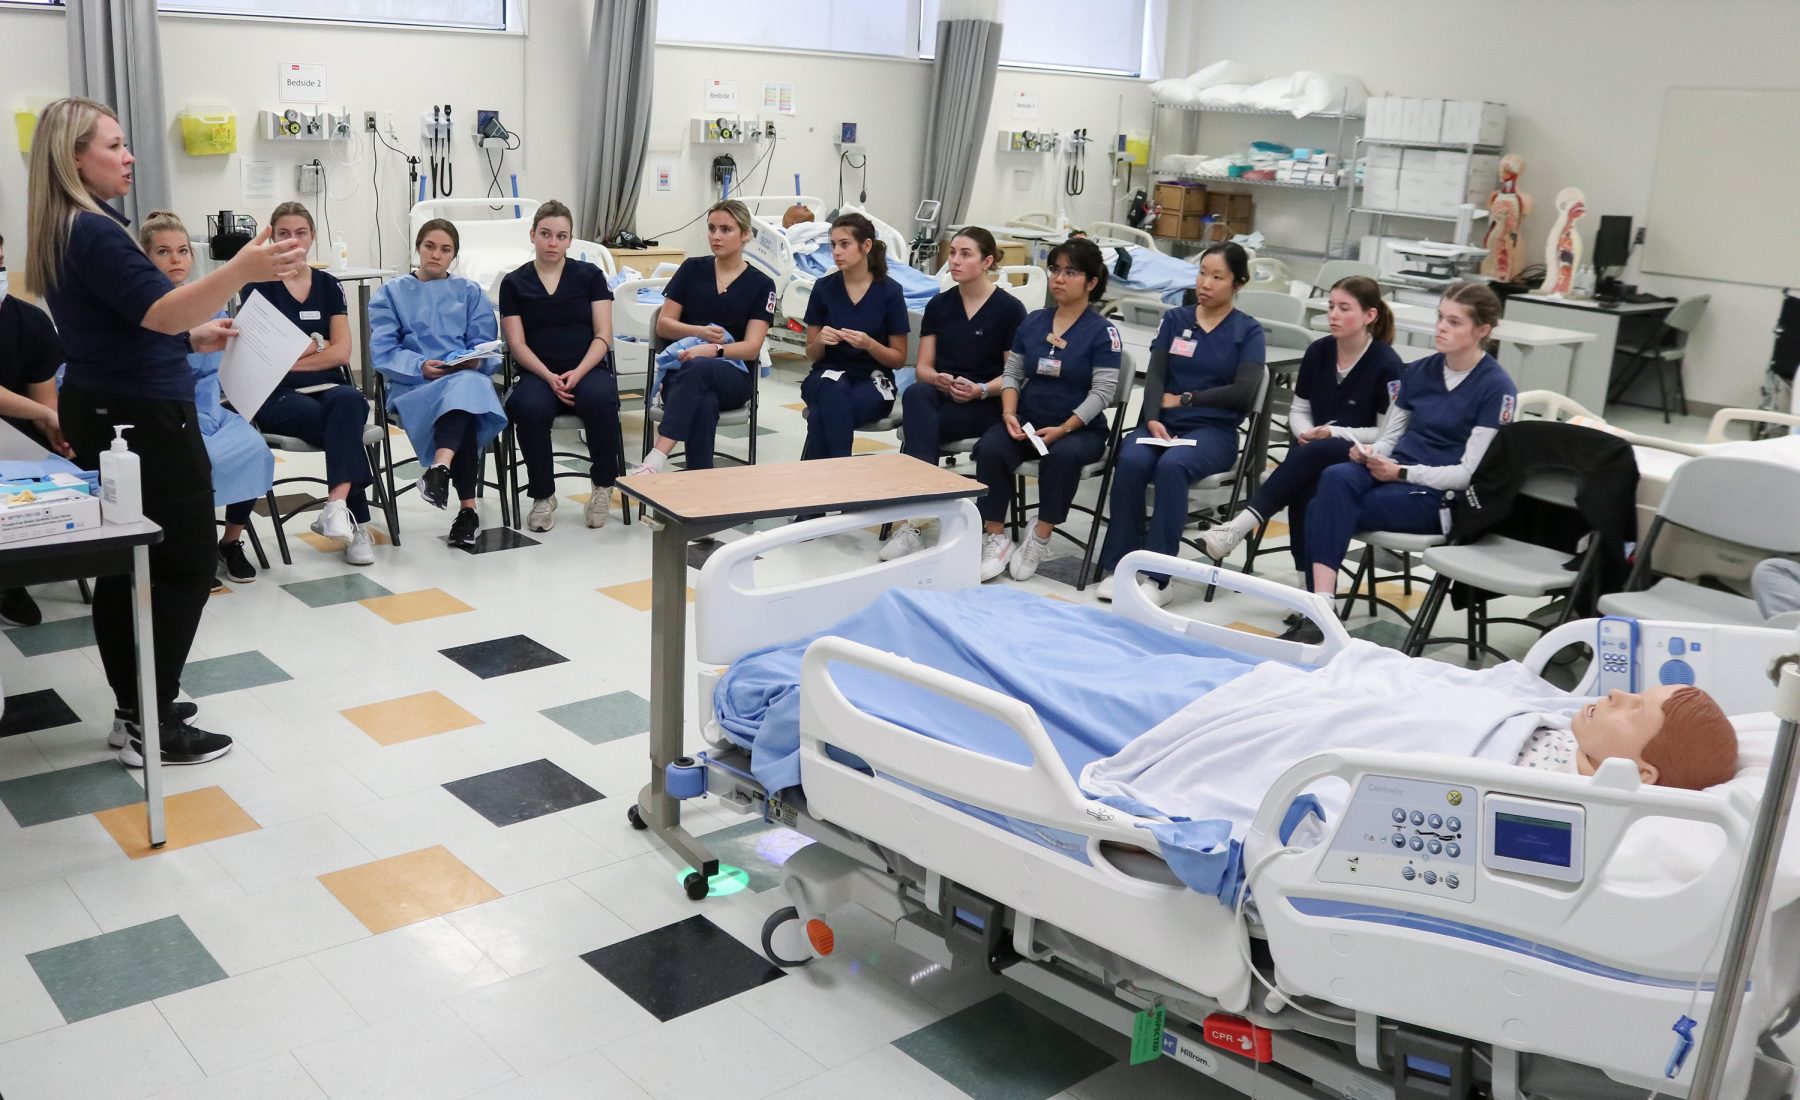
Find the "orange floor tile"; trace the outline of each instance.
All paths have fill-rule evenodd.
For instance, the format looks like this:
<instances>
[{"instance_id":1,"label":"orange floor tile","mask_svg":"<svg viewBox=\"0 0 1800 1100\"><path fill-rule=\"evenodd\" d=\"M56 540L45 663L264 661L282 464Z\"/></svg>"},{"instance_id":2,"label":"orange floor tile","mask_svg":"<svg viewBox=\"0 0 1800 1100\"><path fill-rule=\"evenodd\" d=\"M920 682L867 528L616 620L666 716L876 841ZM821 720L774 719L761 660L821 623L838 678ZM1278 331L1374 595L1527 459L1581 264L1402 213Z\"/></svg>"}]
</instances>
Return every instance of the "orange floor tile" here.
<instances>
[{"instance_id":1,"label":"orange floor tile","mask_svg":"<svg viewBox=\"0 0 1800 1100\"><path fill-rule=\"evenodd\" d=\"M341 714L379 744L391 745L482 724L481 720L437 691L429 691L382 702L346 709Z\"/></svg>"},{"instance_id":2,"label":"orange floor tile","mask_svg":"<svg viewBox=\"0 0 1800 1100\"><path fill-rule=\"evenodd\" d=\"M501 894L442 846L433 847L318 876L320 882L375 935L498 898Z\"/></svg>"},{"instance_id":3,"label":"orange floor tile","mask_svg":"<svg viewBox=\"0 0 1800 1100\"><path fill-rule=\"evenodd\" d=\"M437 588L430 588L411 592L370 598L359 601L364 607L391 623L398 625L474 611L474 608Z\"/></svg>"},{"instance_id":4,"label":"orange floor tile","mask_svg":"<svg viewBox=\"0 0 1800 1100\"><path fill-rule=\"evenodd\" d=\"M165 797L166 843L162 848L150 848L146 809L143 803L133 803L96 813L95 817L129 857L135 859L257 830L262 827L219 787L215 786Z\"/></svg>"},{"instance_id":5,"label":"orange floor tile","mask_svg":"<svg viewBox=\"0 0 1800 1100\"><path fill-rule=\"evenodd\" d=\"M852 454L862 454L888 452L896 449L895 445L878 440L858 436L853 440Z\"/></svg>"},{"instance_id":6,"label":"orange floor tile","mask_svg":"<svg viewBox=\"0 0 1800 1100\"><path fill-rule=\"evenodd\" d=\"M604 587L597 589L599 593L639 611L647 612L651 609L652 593L652 580L646 579L641 581ZM694 599L694 590L689 586L686 590L687 602L692 603Z\"/></svg>"},{"instance_id":7,"label":"orange floor tile","mask_svg":"<svg viewBox=\"0 0 1800 1100\"><path fill-rule=\"evenodd\" d=\"M329 553L341 553L346 545L342 540L328 538L308 530L298 534L298 538L317 551ZM373 544L382 546L391 545L391 539L385 532L373 526L368 527Z\"/></svg>"},{"instance_id":8,"label":"orange floor tile","mask_svg":"<svg viewBox=\"0 0 1800 1100\"><path fill-rule=\"evenodd\" d=\"M1276 632L1240 621L1234 621L1226 624L1226 628L1266 637L1277 637Z\"/></svg>"}]
</instances>

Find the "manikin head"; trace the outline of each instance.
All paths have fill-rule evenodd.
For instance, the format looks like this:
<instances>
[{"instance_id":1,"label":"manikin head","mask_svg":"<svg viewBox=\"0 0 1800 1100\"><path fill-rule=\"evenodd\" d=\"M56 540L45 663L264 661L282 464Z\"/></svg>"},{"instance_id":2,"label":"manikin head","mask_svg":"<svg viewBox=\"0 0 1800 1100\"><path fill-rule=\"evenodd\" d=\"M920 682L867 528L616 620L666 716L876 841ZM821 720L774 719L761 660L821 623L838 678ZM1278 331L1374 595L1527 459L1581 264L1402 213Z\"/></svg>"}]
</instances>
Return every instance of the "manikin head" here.
<instances>
[{"instance_id":1,"label":"manikin head","mask_svg":"<svg viewBox=\"0 0 1800 1100\"><path fill-rule=\"evenodd\" d=\"M1624 758L1634 762L1644 783L1701 791L1735 776L1738 751L1735 730L1712 698L1700 689L1682 685L1661 685L1640 693L1615 691L1577 712L1571 726L1580 751L1578 765L1581 774L1592 775L1606 758Z\"/></svg>"}]
</instances>

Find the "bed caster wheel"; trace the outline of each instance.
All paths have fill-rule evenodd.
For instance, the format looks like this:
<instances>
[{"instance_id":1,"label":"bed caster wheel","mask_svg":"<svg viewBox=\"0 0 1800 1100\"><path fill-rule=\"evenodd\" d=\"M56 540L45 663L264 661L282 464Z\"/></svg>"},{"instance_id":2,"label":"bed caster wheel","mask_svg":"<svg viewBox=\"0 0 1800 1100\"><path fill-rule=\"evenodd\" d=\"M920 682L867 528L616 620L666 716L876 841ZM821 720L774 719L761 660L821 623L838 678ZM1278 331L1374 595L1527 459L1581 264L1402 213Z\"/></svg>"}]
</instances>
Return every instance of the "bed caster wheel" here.
<instances>
[{"instance_id":1,"label":"bed caster wheel","mask_svg":"<svg viewBox=\"0 0 1800 1100\"><path fill-rule=\"evenodd\" d=\"M777 951L774 945L774 938L778 930L789 922L798 920L797 907L789 906L772 913L766 920L762 930L761 943L763 954L775 966L783 968L796 968L805 965L811 961L810 957L794 960L783 958Z\"/></svg>"},{"instance_id":2,"label":"bed caster wheel","mask_svg":"<svg viewBox=\"0 0 1800 1100\"><path fill-rule=\"evenodd\" d=\"M628 808L626 815L629 823L633 829L641 831L647 829L648 825L643 819L641 812L638 806L634 804Z\"/></svg>"},{"instance_id":3,"label":"bed caster wheel","mask_svg":"<svg viewBox=\"0 0 1800 1100\"><path fill-rule=\"evenodd\" d=\"M688 898L696 902L706 897L709 891L709 884L706 878L698 872L691 872L683 879L683 888Z\"/></svg>"}]
</instances>

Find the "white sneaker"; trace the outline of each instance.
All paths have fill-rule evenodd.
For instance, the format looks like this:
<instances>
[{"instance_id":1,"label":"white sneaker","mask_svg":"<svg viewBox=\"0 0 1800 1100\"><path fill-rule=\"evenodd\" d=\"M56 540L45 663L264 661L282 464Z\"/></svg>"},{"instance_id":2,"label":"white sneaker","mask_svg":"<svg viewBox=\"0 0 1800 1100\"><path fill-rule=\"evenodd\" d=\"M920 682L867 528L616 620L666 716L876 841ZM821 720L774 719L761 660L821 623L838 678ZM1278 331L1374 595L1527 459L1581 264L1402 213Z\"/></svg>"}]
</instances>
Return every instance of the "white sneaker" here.
<instances>
[{"instance_id":1,"label":"white sneaker","mask_svg":"<svg viewBox=\"0 0 1800 1100\"><path fill-rule=\"evenodd\" d=\"M348 564L366 566L374 564L375 558L372 538L366 526L359 523L354 525L354 531L345 548L345 559Z\"/></svg>"},{"instance_id":2,"label":"white sneaker","mask_svg":"<svg viewBox=\"0 0 1800 1100\"><path fill-rule=\"evenodd\" d=\"M1004 572L1013 553L1014 543L1004 532L983 535L980 578L984 582L994 579Z\"/></svg>"},{"instance_id":3,"label":"white sneaker","mask_svg":"<svg viewBox=\"0 0 1800 1100\"><path fill-rule=\"evenodd\" d=\"M313 527L316 532L325 537L336 539L349 540L352 536L355 522L351 516L346 501L327 501Z\"/></svg>"},{"instance_id":4,"label":"white sneaker","mask_svg":"<svg viewBox=\"0 0 1800 1100\"><path fill-rule=\"evenodd\" d=\"M1097 600L1104 602L1112 602L1114 598L1115 586L1115 574L1109 573L1095 587L1095 595Z\"/></svg>"},{"instance_id":5,"label":"white sneaker","mask_svg":"<svg viewBox=\"0 0 1800 1100\"><path fill-rule=\"evenodd\" d=\"M1166 607L1172 602L1174 595L1172 583L1167 586L1160 586L1153 580L1145 579L1139 583L1142 590L1151 603L1158 607Z\"/></svg>"},{"instance_id":6,"label":"white sneaker","mask_svg":"<svg viewBox=\"0 0 1800 1100\"><path fill-rule=\"evenodd\" d=\"M1040 540L1032 534L1026 536L1011 560L1009 570L1012 577L1018 581L1025 581L1035 575L1048 547L1048 539Z\"/></svg>"},{"instance_id":7,"label":"white sneaker","mask_svg":"<svg viewBox=\"0 0 1800 1100\"><path fill-rule=\"evenodd\" d=\"M609 520L612 492L611 486L595 486L584 510L585 525L591 529L599 529L604 527Z\"/></svg>"},{"instance_id":8,"label":"white sneaker","mask_svg":"<svg viewBox=\"0 0 1800 1100\"><path fill-rule=\"evenodd\" d=\"M1219 525L1201 532L1201 541L1205 554L1215 561L1221 561L1242 542L1245 536L1229 525Z\"/></svg>"},{"instance_id":9,"label":"white sneaker","mask_svg":"<svg viewBox=\"0 0 1800 1100\"><path fill-rule=\"evenodd\" d=\"M888 539L882 547L879 554L879 560L883 562L893 561L923 549L923 542L921 532L911 522L902 522L891 531Z\"/></svg>"},{"instance_id":10,"label":"white sneaker","mask_svg":"<svg viewBox=\"0 0 1800 1100\"><path fill-rule=\"evenodd\" d=\"M534 500L526 520L527 529L534 532L544 532L554 528L554 512L558 505L557 498L553 495L542 499Z\"/></svg>"}]
</instances>

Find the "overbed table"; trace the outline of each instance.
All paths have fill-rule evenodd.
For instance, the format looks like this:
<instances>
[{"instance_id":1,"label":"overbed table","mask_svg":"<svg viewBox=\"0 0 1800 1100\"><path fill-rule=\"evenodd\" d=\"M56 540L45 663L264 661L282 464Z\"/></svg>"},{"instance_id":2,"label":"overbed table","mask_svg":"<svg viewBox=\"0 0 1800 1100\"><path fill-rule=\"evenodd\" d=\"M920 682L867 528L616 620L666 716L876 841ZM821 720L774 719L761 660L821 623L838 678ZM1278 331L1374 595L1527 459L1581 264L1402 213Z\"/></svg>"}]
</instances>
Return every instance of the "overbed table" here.
<instances>
[{"instance_id":1,"label":"overbed table","mask_svg":"<svg viewBox=\"0 0 1800 1100\"><path fill-rule=\"evenodd\" d=\"M683 885L694 900L705 896L710 879L718 873L718 860L707 847L680 827L680 802L666 792L666 767L683 754L687 571L689 542L758 519L853 511L979 496L986 491L980 483L903 454L889 454L759 466L743 466L623 477L616 486L625 496L643 503L652 532L652 637L650 703L650 779L628 814L634 826L652 829L695 868Z\"/></svg>"},{"instance_id":2,"label":"overbed table","mask_svg":"<svg viewBox=\"0 0 1800 1100\"><path fill-rule=\"evenodd\" d=\"M140 725L143 731L144 781L151 848L161 848L166 841L160 757L160 729L156 687L148 548L162 540L162 529L152 521L144 520L126 524L105 524L79 531L0 546L0 588L123 574L131 575L134 585L134 636L137 658Z\"/></svg>"}]
</instances>

